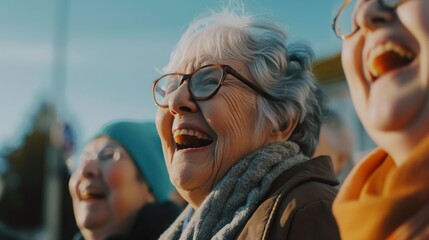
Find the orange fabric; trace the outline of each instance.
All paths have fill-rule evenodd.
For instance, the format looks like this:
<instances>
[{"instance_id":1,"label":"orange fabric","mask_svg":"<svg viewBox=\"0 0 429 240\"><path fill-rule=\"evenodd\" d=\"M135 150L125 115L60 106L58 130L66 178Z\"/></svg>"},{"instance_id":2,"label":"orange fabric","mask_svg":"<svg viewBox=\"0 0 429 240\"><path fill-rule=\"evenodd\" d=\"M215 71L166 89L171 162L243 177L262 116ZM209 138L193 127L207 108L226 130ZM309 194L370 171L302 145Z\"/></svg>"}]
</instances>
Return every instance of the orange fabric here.
<instances>
[{"instance_id":1,"label":"orange fabric","mask_svg":"<svg viewBox=\"0 0 429 240\"><path fill-rule=\"evenodd\" d=\"M334 203L333 208L334 215L337 221L342 239L352 240L355 239L364 240L379 239L385 239L397 228L426 206L429 202L429 137L427 137L415 150L410 156L404 164L398 167L387 153L380 149L375 150L352 171L344 183Z\"/></svg>"}]
</instances>

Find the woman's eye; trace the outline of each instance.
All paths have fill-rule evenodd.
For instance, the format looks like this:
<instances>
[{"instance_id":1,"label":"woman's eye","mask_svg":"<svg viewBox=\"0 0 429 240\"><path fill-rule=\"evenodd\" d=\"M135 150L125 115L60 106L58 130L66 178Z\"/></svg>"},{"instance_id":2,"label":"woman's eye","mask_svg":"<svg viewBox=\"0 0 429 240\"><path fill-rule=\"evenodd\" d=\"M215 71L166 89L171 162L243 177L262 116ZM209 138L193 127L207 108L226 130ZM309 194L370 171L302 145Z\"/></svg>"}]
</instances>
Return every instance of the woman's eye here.
<instances>
[{"instance_id":1,"label":"woman's eye","mask_svg":"<svg viewBox=\"0 0 429 240\"><path fill-rule=\"evenodd\" d=\"M201 85L204 86L210 86L215 85L216 87L218 83L218 79L213 77L205 77L207 78L203 78L201 81Z\"/></svg>"},{"instance_id":2,"label":"woman's eye","mask_svg":"<svg viewBox=\"0 0 429 240\"><path fill-rule=\"evenodd\" d=\"M106 151L101 151L98 155L98 159L101 161L107 161L113 159L114 159L114 151L112 150L104 150Z\"/></svg>"}]
</instances>

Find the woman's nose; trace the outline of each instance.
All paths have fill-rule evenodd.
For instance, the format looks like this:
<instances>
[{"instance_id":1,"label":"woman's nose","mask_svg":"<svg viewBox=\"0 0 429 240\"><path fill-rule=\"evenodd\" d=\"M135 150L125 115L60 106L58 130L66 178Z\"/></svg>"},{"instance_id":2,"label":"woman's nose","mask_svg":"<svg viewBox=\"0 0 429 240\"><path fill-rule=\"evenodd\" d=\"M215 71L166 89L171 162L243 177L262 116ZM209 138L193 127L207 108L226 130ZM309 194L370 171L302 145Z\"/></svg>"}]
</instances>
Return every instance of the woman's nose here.
<instances>
[{"instance_id":1,"label":"woman's nose","mask_svg":"<svg viewBox=\"0 0 429 240\"><path fill-rule=\"evenodd\" d=\"M378 0L370 0L366 1L359 5L357 5L358 9L356 11L356 23L364 34L370 32L377 30L379 28L386 26L394 21L395 17L395 9L389 9L381 5Z\"/></svg>"},{"instance_id":2,"label":"woman's nose","mask_svg":"<svg viewBox=\"0 0 429 240\"><path fill-rule=\"evenodd\" d=\"M175 92L171 93L171 95L168 101L168 105L170 110L170 113L175 116L178 115L182 115L194 113L198 110L198 106L194 99L192 97L188 89L188 81L185 81Z\"/></svg>"},{"instance_id":3,"label":"woman's nose","mask_svg":"<svg viewBox=\"0 0 429 240\"><path fill-rule=\"evenodd\" d=\"M101 175L101 170L99 165L97 161L93 160L84 160L80 169L80 170L82 177L89 178L97 177Z\"/></svg>"}]
</instances>

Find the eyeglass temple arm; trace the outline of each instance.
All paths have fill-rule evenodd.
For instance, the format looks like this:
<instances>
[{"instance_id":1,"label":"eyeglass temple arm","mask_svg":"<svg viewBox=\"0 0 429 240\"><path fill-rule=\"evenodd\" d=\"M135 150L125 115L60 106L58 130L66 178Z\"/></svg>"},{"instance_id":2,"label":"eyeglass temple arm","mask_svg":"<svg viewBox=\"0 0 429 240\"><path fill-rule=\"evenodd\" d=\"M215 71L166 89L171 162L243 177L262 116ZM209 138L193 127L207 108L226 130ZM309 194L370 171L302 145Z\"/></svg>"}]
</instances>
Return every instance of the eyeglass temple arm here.
<instances>
[{"instance_id":1,"label":"eyeglass temple arm","mask_svg":"<svg viewBox=\"0 0 429 240\"><path fill-rule=\"evenodd\" d=\"M271 100L274 101L282 101L282 99L279 99L272 96L258 87L254 84L248 80L243 76L230 67L229 66L225 66L226 69L228 73L232 75L244 83L255 91L260 94L266 98Z\"/></svg>"}]
</instances>

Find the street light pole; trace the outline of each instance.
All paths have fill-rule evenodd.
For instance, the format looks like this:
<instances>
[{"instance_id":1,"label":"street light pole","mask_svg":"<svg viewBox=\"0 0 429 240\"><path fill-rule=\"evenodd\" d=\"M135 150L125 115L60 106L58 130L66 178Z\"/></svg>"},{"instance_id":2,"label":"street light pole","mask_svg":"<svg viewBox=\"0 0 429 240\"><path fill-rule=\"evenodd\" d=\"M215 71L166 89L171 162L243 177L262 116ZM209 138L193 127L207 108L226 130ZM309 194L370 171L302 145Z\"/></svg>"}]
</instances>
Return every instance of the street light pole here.
<instances>
[{"instance_id":1,"label":"street light pole","mask_svg":"<svg viewBox=\"0 0 429 240\"><path fill-rule=\"evenodd\" d=\"M55 240L59 239L61 223L61 177L60 173L61 149L62 139L59 139L55 136L62 136L62 134L56 131L62 131L58 127L61 120L61 116L60 111L64 111L65 103L64 95L65 91L67 60L67 38L68 16L68 0L57 0L57 7L55 21L55 25L53 41L52 80L52 84L50 104L51 113L49 114L51 119L50 140L48 144L45 162L45 186L44 223L47 240Z\"/></svg>"}]
</instances>

